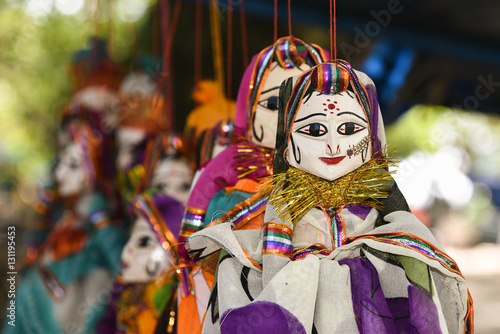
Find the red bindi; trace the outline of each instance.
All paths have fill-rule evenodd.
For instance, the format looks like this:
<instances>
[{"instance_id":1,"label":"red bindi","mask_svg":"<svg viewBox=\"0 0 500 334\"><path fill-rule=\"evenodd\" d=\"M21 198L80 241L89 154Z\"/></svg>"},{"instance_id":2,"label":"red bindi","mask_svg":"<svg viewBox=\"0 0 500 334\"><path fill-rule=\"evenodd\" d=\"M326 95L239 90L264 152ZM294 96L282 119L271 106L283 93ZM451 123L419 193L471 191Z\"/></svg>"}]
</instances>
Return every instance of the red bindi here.
<instances>
[{"instance_id":1,"label":"red bindi","mask_svg":"<svg viewBox=\"0 0 500 334\"><path fill-rule=\"evenodd\" d=\"M329 104L328 105L328 109L332 109L331 110L335 109L335 105L331 103Z\"/></svg>"}]
</instances>

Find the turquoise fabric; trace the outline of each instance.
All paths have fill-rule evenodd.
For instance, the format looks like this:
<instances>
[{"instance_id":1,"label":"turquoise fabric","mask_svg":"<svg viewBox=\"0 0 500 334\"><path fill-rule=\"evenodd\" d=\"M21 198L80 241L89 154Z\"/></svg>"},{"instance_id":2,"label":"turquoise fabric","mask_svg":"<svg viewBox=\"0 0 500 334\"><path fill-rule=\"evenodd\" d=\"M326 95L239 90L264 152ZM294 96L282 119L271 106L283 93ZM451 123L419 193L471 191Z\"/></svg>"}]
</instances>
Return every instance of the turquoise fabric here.
<instances>
[{"instance_id":1,"label":"turquoise fabric","mask_svg":"<svg viewBox=\"0 0 500 334\"><path fill-rule=\"evenodd\" d=\"M120 258L122 249L127 239L127 230L122 227L109 226L94 231L83 250L79 253L49 264L50 268L64 286L70 285L78 279L87 275L97 268L102 267L110 270L111 275L115 275L120 267ZM56 319L51 305L53 302L35 270L29 269L23 272L22 280L17 292L16 301L16 327L8 326L5 320L3 332L11 334L17 333L54 334L64 333ZM88 313L81 334L93 333L96 324L102 316L105 309L106 298L101 298Z\"/></svg>"},{"instance_id":2,"label":"turquoise fabric","mask_svg":"<svg viewBox=\"0 0 500 334\"><path fill-rule=\"evenodd\" d=\"M251 197L255 193L251 193L238 190L234 190L227 194L224 189L220 191L210 200L205 217L205 222L204 226L206 226L211 222L221 217L228 211L234 207L234 206Z\"/></svg>"}]
</instances>

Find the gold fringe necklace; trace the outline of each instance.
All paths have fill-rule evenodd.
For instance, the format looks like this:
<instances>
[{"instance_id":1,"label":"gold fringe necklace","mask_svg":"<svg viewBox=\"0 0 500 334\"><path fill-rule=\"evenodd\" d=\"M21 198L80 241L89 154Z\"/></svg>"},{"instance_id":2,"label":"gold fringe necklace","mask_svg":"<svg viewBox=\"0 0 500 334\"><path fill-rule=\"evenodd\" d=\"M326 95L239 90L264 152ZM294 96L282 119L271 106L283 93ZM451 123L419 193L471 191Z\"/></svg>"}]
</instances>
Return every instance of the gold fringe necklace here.
<instances>
[{"instance_id":1,"label":"gold fringe necklace","mask_svg":"<svg viewBox=\"0 0 500 334\"><path fill-rule=\"evenodd\" d=\"M299 169L291 167L285 173L274 174L272 180L265 182L263 193L268 196L268 203L272 204L284 223L294 224L310 210L316 206L320 206L325 208L338 207L348 204L362 204L378 209L383 209L383 202L388 196L394 182L391 173L387 171L388 167L397 165L397 161L387 157L375 157L357 169L334 181L329 181Z\"/></svg>"}]
</instances>

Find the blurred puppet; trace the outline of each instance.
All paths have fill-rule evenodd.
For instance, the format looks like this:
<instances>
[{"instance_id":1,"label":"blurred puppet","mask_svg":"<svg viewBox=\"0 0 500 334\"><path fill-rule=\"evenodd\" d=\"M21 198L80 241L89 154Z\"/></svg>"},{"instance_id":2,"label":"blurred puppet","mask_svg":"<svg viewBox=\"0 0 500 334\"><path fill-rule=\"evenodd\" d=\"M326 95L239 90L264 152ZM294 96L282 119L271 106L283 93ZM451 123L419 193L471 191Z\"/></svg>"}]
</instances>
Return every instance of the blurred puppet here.
<instances>
[{"instance_id":1,"label":"blurred puppet","mask_svg":"<svg viewBox=\"0 0 500 334\"><path fill-rule=\"evenodd\" d=\"M117 180L120 194L125 205L143 190L145 173L144 164L157 136L166 131L167 123L164 113L164 97L158 89L158 85L145 69L141 68L127 75L120 87L120 101L118 109L118 122L116 134L117 152L116 162L118 171Z\"/></svg>"},{"instance_id":2,"label":"blurred puppet","mask_svg":"<svg viewBox=\"0 0 500 334\"><path fill-rule=\"evenodd\" d=\"M64 212L60 220L56 222L39 252L38 259L32 268L26 270L17 297L20 317L28 316L16 329L23 333L31 331L38 333L47 332L64 332L85 333L91 330L102 314L103 305L97 295L110 288L112 276L119 270L120 253L125 241L125 231L120 221L113 223L110 200L113 194L108 191L113 187L105 183L112 179L106 162L114 155L103 148L111 146L104 144L110 137L94 128L78 117L69 119L64 128L70 140L60 150L60 159L54 171L58 194L64 201ZM81 308L82 312L75 312L76 308Z\"/></svg>"},{"instance_id":3,"label":"blurred puppet","mask_svg":"<svg viewBox=\"0 0 500 334\"><path fill-rule=\"evenodd\" d=\"M152 191L147 191L134 199L131 203L131 208L136 216L131 235L121 255L123 266L120 280L126 285L116 302L117 316L117 324L116 333L154 333L160 315L164 312L168 315L169 325L163 333L175 333L177 300L177 275L175 266L177 241L184 205L172 197Z\"/></svg>"},{"instance_id":4,"label":"blurred puppet","mask_svg":"<svg viewBox=\"0 0 500 334\"><path fill-rule=\"evenodd\" d=\"M59 215L51 215L51 229L47 237L39 246L31 266L23 270L23 279L19 287L16 302L18 310L18 326L4 328L9 333L61 333L65 332L84 333L90 332L102 313L103 306L97 295L109 288L113 274L118 271L121 250L125 242L125 232L116 213L115 188L112 179L114 172L114 148L112 135L106 125L106 119L113 111L114 95L121 77L121 72L107 56L104 40L92 38L92 49L76 52L72 68L76 91L65 111L59 137L58 161L52 174L55 181L54 198L59 199Z\"/></svg>"},{"instance_id":5,"label":"blurred puppet","mask_svg":"<svg viewBox=\"0 0 500 334\"><path fill-rule=\"evenodd\" d=\"M231 222L220 222L189 237L190 252L207 264L211 256L218 258L217 273L204 324L203 333L232 333L241 331L306 333L357 332L363 333L398 332L468 333L473 331L473 315L472 302L464 279L454 261L445 254L428 229L409 212L408 206L387 169L395 163L388 156L383 123L373 81L363 73L355 70L346 62L338 60L319 65L299 76L287 79L280 87L279 113L273 176L267 187L268 201L263 232L257 230L237 231Z\"/></svg>"}]
</instances>

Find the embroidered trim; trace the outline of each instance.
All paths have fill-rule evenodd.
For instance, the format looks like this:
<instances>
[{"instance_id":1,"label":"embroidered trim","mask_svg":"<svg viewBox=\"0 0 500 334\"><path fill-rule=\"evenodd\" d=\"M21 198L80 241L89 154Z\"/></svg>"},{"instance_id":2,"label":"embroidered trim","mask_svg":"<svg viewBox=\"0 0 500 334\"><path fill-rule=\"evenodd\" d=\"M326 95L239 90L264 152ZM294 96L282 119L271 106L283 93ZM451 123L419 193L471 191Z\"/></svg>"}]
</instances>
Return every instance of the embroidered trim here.
<instances>
[{"instance_id":1,"label":"embroidered trim","mask_svg":"<svg viewBox=\"0 0 500 334\"><path fill-rule=\"evenodd\" d=\"M293 231L287 226L282 224L272 223L267 223L264 228L263 255L277 255L288 258L292 256L293 252L292 239L293 235Z\"/></svg>"}]
</instances>

